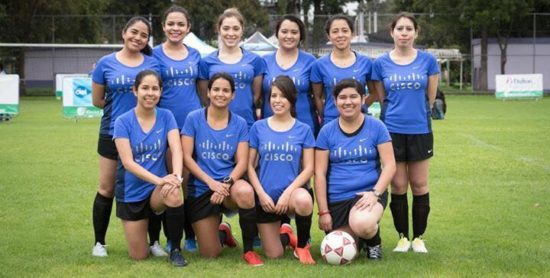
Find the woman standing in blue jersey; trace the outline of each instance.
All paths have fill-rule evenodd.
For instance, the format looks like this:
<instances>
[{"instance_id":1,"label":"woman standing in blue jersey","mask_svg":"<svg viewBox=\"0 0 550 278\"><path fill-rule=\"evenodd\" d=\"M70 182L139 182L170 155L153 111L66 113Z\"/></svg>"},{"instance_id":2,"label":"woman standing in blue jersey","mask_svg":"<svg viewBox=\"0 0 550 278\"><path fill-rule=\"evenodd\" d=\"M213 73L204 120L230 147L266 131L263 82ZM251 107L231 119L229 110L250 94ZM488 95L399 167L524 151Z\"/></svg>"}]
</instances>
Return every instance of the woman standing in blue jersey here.
<instances>
[{"instance_id":1,"label":"woman standing in blue jersey","mask_svg":"<svg viewBox=\"0 0 550 278\"><path fill-rule=\"evenodd\" d=\"M311 72L311 80L315 103L318 114L322 120L322 126L338 117L338 111L335 105L332 95L333 87L341 80L347 78L351 78L360 82L363 86L367 85L370 93L373 87L371 80L371 62L369 58L356 52L351 49L351 41L354 34L353 23L348 17L341 15L337 15L330 18L326 23L325 30L329 40L333 46L331 53L320 58L313 64ZM365 100L366 104L370 106L376 97L372 92Z\"/></svg>"},{"instance_id":2,"label":"woman standing in blue jersey","mask_svg":"<svg viewBox=\"0 0 550 278\"><path fill-rule=\"evenodd\" d=\"M201 102L197 90L198 65L200 60L200 53L195 49L183 44L184 37L190 32L191 26L191 22L189 14L186 9L175 5L164 11L163 24L163 28L166 38L165 42L153 48L153 55L159 63L160 71L164 86L163 92L158 106L170 110L176 118L178 128L182 128L188 114L192 111L201 108ZM166 227L168 231L168 236L169 246L172 251L179 249L184 225L183 221L184 211L183 206L180 208L166 210ZM186 228L186 242L185 246L188 251L196 251L195 236L189 224ZM188 176L188 172L185 168L183 171L183 177L186 182ZM158 234L160 230L160 222L154 231ZM168 161L170 158L170 153L168 153Z\"/></svg>"},{"instance_id":3,"label":"woman standing in blue jersey","mask_svg":"<svg viewBox=\"0 0 550 278\"><path fill-rule=\"evenodd\" d=\"M362 114L361 107L364 102L365 93L363 84L353 79L344 79L335 86L333 94L339 114L338 118L325 125L321 130L317 138L315 156L315 185L316 195L319 212L319 227L326 232L339 230L347 232L366 241L367 258L372 259L382 259L381 240L379 233L379 223L387 203L387 187L395 173L395 164L391 139L387 130L382 122L370 116Z\"/></svg>"},{"instance_id":4,"label":"woman standing in blue jersey","mask_svg":"<svg viewBox=\"0 0 550 278\"><path fill-rule=\"evenodd\" d=\"M243 257L248 264L255 265L262 265L261 259L253 250L253 240L256 229L256 219L254 191L251 185L241 179L246 171L248 159L248 127L244 119L229 110L229 106L235 97L235 83L231 75L224 73L215 73L207 84L209 104L206 108L193 111L188 115L181 133L181 137L184 153L184 163L191 174L188 183L188 196L185 208L187 219L191 222L197 237L200 256L212 258L220 255L223 245L236 248L236 242L231 233L229 223L220 223L220 217L222 212L238 211L243 240Z\"/></svg>"},{"instance_id":5,"label":"woman standing in blue jersey","mask_svg":"<svg viewBox=\"0 0 550 278\"><path fill-rule=\"evenodd\" d=\"M123 227L128 245L129 256L133 259L140 260L147 258L149 254L149 246L147 242L148 220L151 213L160 214L168 207L180 207L183 203L181 187L182 152L177 125L172 113L168 110L156 107L162 91L162 82L157 72L152 70L146 70L141 72L136 76L133 91L137 100L137 105L132 109L119 116L115 121L113 136L123 167L119 168L117 175L116 193L117 205L116 215L122 220ZM169 174L166 167L165 155L168 147L172 150L171 166L175 171ZM185 266L187 263L181 255L175 266Z\"/></svg>"},{"instance_id":6,"label":"woman standing in blue jersey","mask_svg":"<svg viewBox=\"0 0 550 278\"><path fill-rule=\"evenodd\" d=\"M286 75L290 77L296 86L298 93L296 105L297 117L298 120L310 126L311 129L316 135L319 127L318 119L315 114L310 86L310 78L311 66L316 60L314 56L306 52L299 49L300 45L305 39L305 27L303 22L297 17L293 15L285 15L282 19L278 21L275 30L275 34L278 40L279 49L275 53L267 55L263 57L266 65L266 71L264 76L262 88L263 96L263 107L262 112L263 118L267 118L273 115L273 111L271 110L270 99L271 84L276 77L280 75Z\"/></svg>"},{"instance_id":7,"label":"woman standing in blue jersey","mask_svg":"<svg viewBox=\"0 0 550 278\"><path fill-rule=\"evenodd\" d=\"M313 174L315 140L310 127L296 119L297 91L292 79L287 76L279 76L272 81L269 101L273 115L254 124L250 131L250 146L248 176L260 201L257 207L257 222L265 254L268 258L278 258L283 255L284 247L281 243L290 244L302 264L316 264L309 251L308 241L313 207L313 198L303 184L308 184ZM288 226L280 226L282 216L288 214L296 216L298 235L297 240Z\"/></svg>"},{"instance_id":8,"label":"woman standing in blue jersey","mask_svg":"<svg viewBox=\"0 0 550 278\"><path fill-rule=\"evenodd\" d=\"M218 18L217 27L218 33L221 40L220 49L201 60L199 68L199 89L202 94L206 94L208 81L216 73L221 72L225 72L231 75L235 81L235 98L230 105L230 110L245 119L250 128L257 118L254 105L261 98L261 89L265 65L262 59L257 55L244 49L239 46L244 32L244 19L240 12L235 8L226 9Z\"/></svg>"},{"instance_id":9,"label":"woman standing in blue jersey","mask_svg":"<svg viewBox=\"0 0 550 278\"><path fill-rule=\"evenodd\" d=\"M373 68L373 77L379 98L382 104L381 119L386 125L392 138L397 166L396 174L392 181L391 194L391 209L395 227L400 237L394 252L407 252L412 245L413 251L420 253L427 252L422 236L426 230L428 215L430 210L429 203L428 176L429 158L433 156L433 136L431 128L431 108L434 104L437 88L439 68L436 59L430 54L414 48L414 43L419 31L416 20L412 15L401 12L391 24L391 35L394 40L394 49L380 57L375 62ZM413 241L409 241L408 207L407 194L409 183L413 196L412 214L413 230Z\"/></svg>"},{"instance_id":10,"label":"woman standing in blue jersey","mask_svg":"<svg viewBox=\"0 0 550 278\"><path fill-rule=\"evenodd\" d=\"M93 204L93 222L95 237L95 244L92 251L92 256L104 257L108 255L105 246L105 236L109 223L115 187L115 177L117 166L118 152L112 139L115 119L122 114L128 111L136 106L136 98L132 91L136 75L146 69L158 70L158 65L155 59L150 57L151 49L147 44L151 33L150 23L144 17L133 17L127 23L122 31L123 47L120 51L102 57L97 63L92 76L92 98L94 106L103 109L103 115L101 120L98 143L99 165L99 187Z\"/></svg>"}]
</instances>

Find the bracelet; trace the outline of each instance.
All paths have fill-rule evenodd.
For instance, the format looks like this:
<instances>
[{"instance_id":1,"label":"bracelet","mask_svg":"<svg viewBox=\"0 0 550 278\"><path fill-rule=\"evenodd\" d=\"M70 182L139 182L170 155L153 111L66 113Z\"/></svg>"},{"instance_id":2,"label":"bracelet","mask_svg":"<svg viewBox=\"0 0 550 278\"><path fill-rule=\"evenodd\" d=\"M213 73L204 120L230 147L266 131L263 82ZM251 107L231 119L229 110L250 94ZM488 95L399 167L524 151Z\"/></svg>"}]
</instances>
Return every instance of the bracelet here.
<instances>
[{"instance_id":1,"label":"bracelet","mask_svg":"<svg viewBox=\"0 0 550 278\"><path fill-rule=\"evenodd\" d=\"M328 214L330 214L330 211L329 210L326 210L318 212L318 216L322 216Z\"/></svg>"}]
</instances>

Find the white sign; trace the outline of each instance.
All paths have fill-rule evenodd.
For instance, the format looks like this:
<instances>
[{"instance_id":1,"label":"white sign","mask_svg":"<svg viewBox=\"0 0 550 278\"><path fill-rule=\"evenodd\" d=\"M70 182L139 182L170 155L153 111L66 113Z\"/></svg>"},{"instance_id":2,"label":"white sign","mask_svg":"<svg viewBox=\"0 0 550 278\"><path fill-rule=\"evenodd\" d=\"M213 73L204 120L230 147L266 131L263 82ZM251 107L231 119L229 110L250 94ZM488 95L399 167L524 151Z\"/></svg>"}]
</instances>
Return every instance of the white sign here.
<instances>
[{"instance_id":1,"label":"white sign","mask_svg":"<svg viewBox=\"0 0 550 278\"><path fill-rule=\"evenodd\" d=\"M88 75L86 74L56 74L56 86L55 90L56 98L60 100L63 95L63 79L66 77L88 77Z\"/></svg>"},{"instance_id":2,"label":"white sign","mask_svg":"<svg viewBox=\"0 0 550 278\"><path fill-rule=\"evenodd\" d=\"M9 74L5 75L0 75L0 114L19 114L19 75L15 74Z\"/></svg>"},{"instance_id":3,"label":"white sign","mask_svg":"<svg viewBox=\"0 0 550 278\"><path fill-rule=\"evenodd\" d=\"M497 99L520 98L543 98L543 74L515 74L513 75L496 75L496 86L495 95Z\"/></svg>"},{"instance_id":4,"label":"white sign","mask_svg":"<svg viewBox=\"0 0 550 278\"><path fill-rule=\"evenodd\" d=\"M92 81L90 77L66 76L62 79L63 105L63 113L65 117L73 118L92 117L102 117L102 110L93 106L92 101Z\"/></svg>"}]
</instances>

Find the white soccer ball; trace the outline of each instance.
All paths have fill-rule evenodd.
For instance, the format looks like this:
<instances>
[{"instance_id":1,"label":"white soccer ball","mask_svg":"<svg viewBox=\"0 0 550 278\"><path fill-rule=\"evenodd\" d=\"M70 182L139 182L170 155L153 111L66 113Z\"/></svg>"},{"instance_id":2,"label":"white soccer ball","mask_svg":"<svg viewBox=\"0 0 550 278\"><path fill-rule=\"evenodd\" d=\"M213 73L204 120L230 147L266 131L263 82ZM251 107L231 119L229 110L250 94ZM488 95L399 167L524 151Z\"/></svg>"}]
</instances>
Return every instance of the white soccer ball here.
<instances>
[{"instance_id":1,"label":"white soccer ball","mask_svg":"<svg viewBox=\"0 0 550 278\"><path fill-rule=\"evenodd\" d=\"M328 263L332 265L341 265L350 263L354 259L357 254L357 247L354 238L349 234L345 232L341 231L334 231L325 236L322 242L320 247L321 254L324 260Z\"/></svg>"}]
</instances>

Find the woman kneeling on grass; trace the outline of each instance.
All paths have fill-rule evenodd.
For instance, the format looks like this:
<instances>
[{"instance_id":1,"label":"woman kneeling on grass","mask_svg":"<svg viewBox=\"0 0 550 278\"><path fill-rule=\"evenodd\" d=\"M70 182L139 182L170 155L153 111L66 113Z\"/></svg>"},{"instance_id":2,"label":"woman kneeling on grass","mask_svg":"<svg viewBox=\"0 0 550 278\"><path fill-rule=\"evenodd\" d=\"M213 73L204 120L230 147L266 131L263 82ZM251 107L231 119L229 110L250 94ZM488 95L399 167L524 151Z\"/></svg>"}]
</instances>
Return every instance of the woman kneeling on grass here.
<instances>
[{"instance_id":1,"label":"woman kneeling on grass","mask_svg":"<svg viewBox=\"0 0 550 278\"><path fill-rule=\"evenodd\" d=\"M315 186L319 215L319 227L326 232L334 230L344 231L355 237L366 240L367 258L372 259L382 259L381 240L379 234L379 222L383 214L387 201L387 194L386 189L396 171L396 166L393 154L391 139L387 130L383 123L379 120L361 113L361 106L365 96L364 85L353 79L344 79L334 87L333 96L339 115L336 119L325 125L321 130L317 138L315 156Z\"/></svg>"},{"instance_id":2,"label":"woman kneeling on grass","mask_svg":"<svg viewBox=\"0 0 550 278\"><path fill-rule=\"evenodd\" d=\"M262 265L259 257L253 250L253 240L256 229L254 191L251 185L240 178L246 173L248 154L248 129L246 121L235 113L229 111L229 105L235 97L235 83L232 77L226 73L215 73L209 81L207 95L210 103L206 108L193 111L187 117L181 133L181 137L184 153L184 162L191 175L188 184L188 198L185 206L186 214L196 234L201 256L212 258L219 256L222 250L222 245L235 247L236 243L228 223L220 223L221 212L230 212L238 209L240 226L242 231L244 253L243 257L248 264L255 265Z\"/></svg>"},{"instance_id":3,"label":"woman kneeling on grass","mask_svg":"<svg viewBox=\"0 0 550 278\"><path fill-rule=\"evenodd\" d=\"M167 207L180 207L183 203L181 187L182 151L179 139L177 125L172 113L167 110L156 107L161 95L162 83L159 75L155 71L146 70L139 73L136 77L133 91L137 99L137 104L135 108L121 115L115 122L113 137L123 166L118 168L116 187L117 208L116 212L117 217L121 218L128 246L129 256L134 259L139 260L147 258L149 254L149 246L147 242L148 218L151 212L158 214L162 213ZM165 156L168 145L172 152L172 165L173 173L168 174L165 163ZM178 266L184 266L188 264L178 251Z\"/></svg>"},{"instance_id":4,"label":"woman kneeling on grass","mask_svg":"<svg viewBox=\"0 0 550 278\"><path fill-rule=\"evenodd\" d=\"M304 186L313 175L315 140L311 128L306 124L296 120L295 106L297 98L297 90L292 80L287 76L278 76L272 83L269 98L272 116L254 123L250 132L250 147L248 175L258 197L261 206L257 206L258 225L262 243L266 256L270 258L277 258L283 255L283 244L289 244L295 250L295 254L303 264L316 264L312 258L307 245L311 223L311 216L313 208L313 198ZM295 215L297 220L298 238L293 234L289 224L285 224L280 227L281 217L286 214Z\"/></svg>"}]
</instances>

